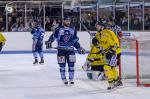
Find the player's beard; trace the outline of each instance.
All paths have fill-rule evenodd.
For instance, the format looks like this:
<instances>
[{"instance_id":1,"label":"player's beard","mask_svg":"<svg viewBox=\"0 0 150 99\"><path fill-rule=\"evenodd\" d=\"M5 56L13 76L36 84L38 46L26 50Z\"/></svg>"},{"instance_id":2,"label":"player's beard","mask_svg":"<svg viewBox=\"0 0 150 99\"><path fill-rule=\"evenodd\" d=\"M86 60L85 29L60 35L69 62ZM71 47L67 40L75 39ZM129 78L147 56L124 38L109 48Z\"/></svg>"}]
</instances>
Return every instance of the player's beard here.
<instances>
[{"instance_id":1,"label":"player's beard","mask_svg":"<svg viewBox=\"0 0 150 99\"><path fill-rule=\"evenodd\" d=\"M64 21L64 26L67 27L71 26L70 25L70 23L65 23Z\"/></svg>"}]
</instances>

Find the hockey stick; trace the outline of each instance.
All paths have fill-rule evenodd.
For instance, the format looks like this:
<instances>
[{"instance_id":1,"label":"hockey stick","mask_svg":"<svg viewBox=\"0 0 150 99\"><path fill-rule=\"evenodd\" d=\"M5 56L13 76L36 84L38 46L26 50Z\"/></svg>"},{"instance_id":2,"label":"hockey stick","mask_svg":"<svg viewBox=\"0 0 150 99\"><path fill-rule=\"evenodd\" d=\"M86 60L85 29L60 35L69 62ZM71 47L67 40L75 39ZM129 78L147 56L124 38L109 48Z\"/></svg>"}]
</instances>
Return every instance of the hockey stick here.
<instances>
[{"instance_id":1,"label":"hockey stick","mask_svg":"<svg viewBox=\"0 0 150 99\"><path fill-rule=\"evenodd\" d=\"M83 23L81 20L80 22L84 29L88 32L91 37L93 35L91 33Z\"/></svg>"},{"instance_id":2,"label":"hockey stick","mask_svg":"<svg viewBox=\"0 0 150 99\"><path fill-rule=\"evenodd\" d=\"M48 49L52 49L63 50L70 51L74 51L74 48L70 48L58 47L52 47Z\"/></svg>"},{"instance_id":3,"label":"hockey stick","mask_svg":"<svg viewBox=\"0 0 150 99\"><path fill-rule=\"evenodd\" d=\"M70 47L52 47L50 42L49 44L48 41L45 41L46 49L52 49L63 50L74 51L74 48L72 47L68 48ZM47 47L47 45L49 46L51 47Z\"/></svg>"},{"instance_id":4,"label":"hockey stick","mask_svg":"<svg viewBox=\"0 0 150 99\"><path fill-rule=\"evenodd\" d=\"M80 22L83 27L88 33L92 38L94 36L83 23L81 20Z\"/></svg>"}]
</instances>

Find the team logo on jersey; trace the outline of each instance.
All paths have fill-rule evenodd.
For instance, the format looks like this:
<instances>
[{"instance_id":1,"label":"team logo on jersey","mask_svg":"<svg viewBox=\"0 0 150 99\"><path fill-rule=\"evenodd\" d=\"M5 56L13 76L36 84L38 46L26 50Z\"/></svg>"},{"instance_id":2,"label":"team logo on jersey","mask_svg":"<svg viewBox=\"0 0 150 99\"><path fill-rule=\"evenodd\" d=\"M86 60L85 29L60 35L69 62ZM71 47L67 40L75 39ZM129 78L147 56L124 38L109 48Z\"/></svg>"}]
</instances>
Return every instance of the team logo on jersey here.
<instances>
[{"instance_id":1,"label":"team logo on jersey","mask_svg":"<svg viewBox=\"0 0 150 99\"><path fill-rule=\"evenodd\" d=\"M68 42L69 41L71 36L69 35L64 35L63 39L64 39L65 42Z\"/></svg>"},{"instance_id":2,"label":"team logo on jersey","mask_svg":"<svg viewBox=\"0 0 150 99\"><path fill-rule=\"evenodd\" d=\"M59 56L57 57L58 63L65 63L65 56Z\"/></svg>"}]
</instances>

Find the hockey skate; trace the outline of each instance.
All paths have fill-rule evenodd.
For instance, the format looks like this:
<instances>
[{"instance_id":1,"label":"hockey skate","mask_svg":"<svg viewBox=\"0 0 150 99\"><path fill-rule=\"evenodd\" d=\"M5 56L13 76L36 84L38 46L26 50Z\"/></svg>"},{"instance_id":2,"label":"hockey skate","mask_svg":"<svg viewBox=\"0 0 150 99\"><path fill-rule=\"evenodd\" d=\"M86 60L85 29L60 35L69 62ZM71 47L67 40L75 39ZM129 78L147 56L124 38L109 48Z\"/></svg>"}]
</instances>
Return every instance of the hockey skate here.
<instances>
[{"instance_id":1,"label":"hockey skate","mask_svg":"<svg viewBox=\"0 0 150 99\"><path fill-rule=\"evenodd\" d=\"M64 80L63 81L64 85L68 85L68 81L66 79Z\"/></svg>"},{"instance_id":2,"label":"hockey skate","mask_svg":"<svg viewBox=\"0 0 150 99\"><path fill-rule=\"evenodd\" d=\"M38 63L42 65L43 63L44 65L44 60L45 59L41 58L41 61Z\"/></svg>"},{"instance_id":3,"label":"hockey skate","mask_svg":"<svg viewBox=\"0 0 150 99\"><path fill-rule=\"evenodd\" d=\"M117 80L119 81L116 81L114 85L115 87L119 87L123 86L123 84L121 80Z\"/></svg>"},{"instance_id":4,"label":"hockey skate","mask_svg":"<svg viewBox=\"0 0 150 99\"><path fill-rule=\"evenodd\" d=\"M115 88L115 84L113 83L109 83L109 87L108 85L107 90L111 90Z\"/></svg>"},{"instance_id":5,"label":"hockey skate","mask_svg":"<svg viewBox=\"0 0 150 99\"><path fill-rule=\"evenodd\" d=\"M36 60L32 63L35 65L38 64L38 59L34 59Z\"/></svg>"},{"instance_id":6,"label":"hockey skate","mask_svg":"<svg viewBox=\"0 0 150 99\"><path fill-rule=\"evenodd\" d=\"M70 85L74 85L74 81L72 80L70 80L69 83Z\"/></svg>"},{"instance_id":7,"label":"hockey skate","mask_svg":"<svg viewBox=\"0 0 150 99\"><path fill-rule=\"evenodd\" d=\"M122 81L120 80L117 81L112 83L110 83L108 88L106 89L109 90L113 90L119 88L117 87L121 88L123 85Z\"/></svg>"}]
</instances>

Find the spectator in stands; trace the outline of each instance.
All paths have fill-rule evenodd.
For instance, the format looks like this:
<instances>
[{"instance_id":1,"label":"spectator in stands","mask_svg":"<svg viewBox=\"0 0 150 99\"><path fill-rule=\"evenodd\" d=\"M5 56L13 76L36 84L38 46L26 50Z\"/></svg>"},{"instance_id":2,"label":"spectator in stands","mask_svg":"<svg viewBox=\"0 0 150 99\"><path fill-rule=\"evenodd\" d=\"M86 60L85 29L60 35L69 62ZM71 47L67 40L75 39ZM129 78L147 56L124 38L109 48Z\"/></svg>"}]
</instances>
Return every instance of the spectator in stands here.
<instances>
[{"instance_id":1,"label":"spectator in stands","mask_svg":"<svg viewBox=\"0 0 150 99\"><path fill-rule=\"evenodd\" d=\"M141 30L142 28L138 18L135 18L133 22L133 30Z\"/></svg>"},{"instance_id":2,"label":"spectator in stands","mask_svg":"<svg viewBox=\"0 0 150 99\"><path fill-rule=\"evenodd\" d=\"M59 24L55 18L53 21L53 23L51 29L53 32L59 25Z\"/></svg>"},{"instance_id":3,"label":"spectator in stands","mask_svg":"<svg viewBox=\"0 0 150 99\"><path fill-rule=\"evenodd\" d=\"M144 24L145 22L144 26L145 30L149 30L150 28L150 16L147 14L146 13L144 20L145 18L144 22L145 20Z\"/></svg>"},{"instance_id":4,"label":"spectator in stands","mask_svg":"<svg viewBox=\"0 0 150 99\"><path fill-rule=\"evenodd\" d=\"M121 17L121 24L122 30L127 30L128 26L128 19L125 15L122 19Z\"/></svg>"},{"instance_id":5,"label":"spectator in stands","mask_svg":"<svg viewBox=\"0 0 150 99\"><path fill-rule=\"evenodd\" d=\"M11 31L12 23L13 25L12 18L10 15L8 18L8 31Z\"/></svg>"},{"instance_id":6,"label":"spectator in stands","mask_svg":"<svg viewBox=\"0 0 150 99\"><path fill-rule=\"evenodd\" d=\"M11 28L12 33L13 32L17 32L18 30L19 24L15 23L14 23Z\"/></svg>"},{"instance_id":7,"label":"spectator in stands","mask_svg":"<svg viewBox=\"0 0 150 99\"><path fill-rule=\"evenodd\" d=\"M52 27L50 20L48 16L46 16L45 29L46 31L50 31L51 29L51 25Z\"/></svg>"},{"instance_id":8,"label":"spectator in stands","mask_svg":"<svg viewBox=\"0 0 150 99\"><path fill-rule=\"evenodd\" d=\"M5 27L6 27L4 20L2 16L0 16L0 29L1 31L5 31Z\"/></svg>"},{"instance_id":9,"label":"spectator in stands","mask_svg":"<svg viewBox=\"0 0 150 99\"><path fill-rule=\"evenodd\" d=\"M25 32L26 30L26 28L25 28L23 23L20 23L20 24L17 31L20 32Z\"/></svg>"}]
</instances>

